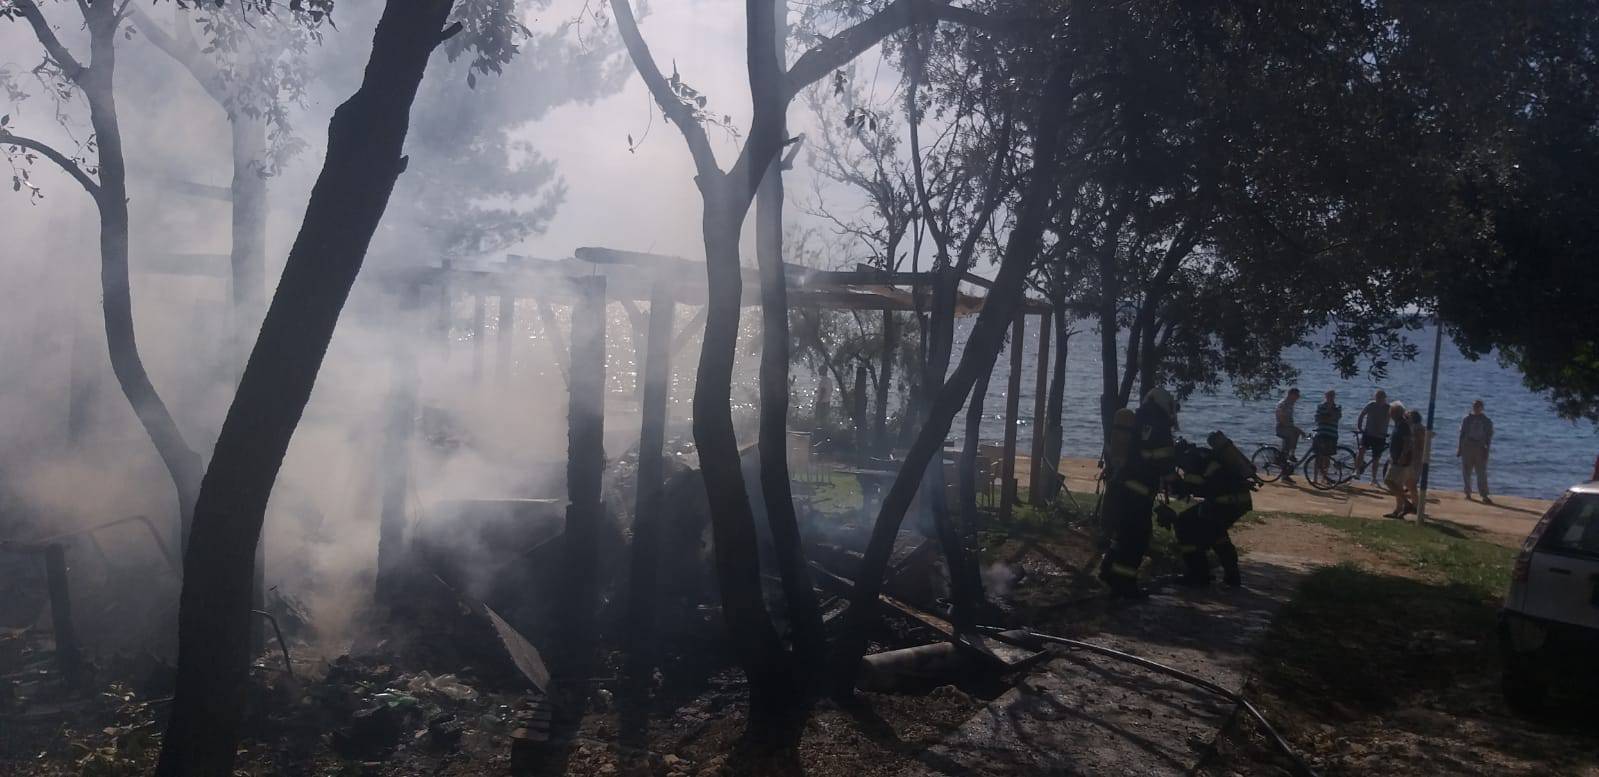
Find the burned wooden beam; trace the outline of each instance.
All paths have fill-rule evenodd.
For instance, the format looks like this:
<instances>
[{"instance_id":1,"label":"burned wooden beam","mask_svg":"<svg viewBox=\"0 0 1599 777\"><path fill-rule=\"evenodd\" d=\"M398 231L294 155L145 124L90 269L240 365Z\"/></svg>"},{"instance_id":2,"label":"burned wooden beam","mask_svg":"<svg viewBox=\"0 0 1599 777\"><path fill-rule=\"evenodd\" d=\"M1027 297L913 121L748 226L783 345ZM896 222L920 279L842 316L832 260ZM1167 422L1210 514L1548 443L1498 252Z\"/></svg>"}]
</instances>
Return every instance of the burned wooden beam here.
<instances>
[{"instance_id":1,"label":"burned wooden beam","mask_svg":"<svg viewBox=\"0 0 1599 777\"><path fill-rule=\"evenodd\" d=\"M57 665L62 674L70 684L81 678L82 658L72 617L70 592L64 546L55 542L44 546L43 551L52 619L52 625Z\"/></svg>"},{"instance_id":2,"label":"burned wooden beam","mask_svg":"<svg viewBox=\"0 0 1599 777\"><path fill-rule=\"evenodd\" d=\"M561 608L566 635L558 652L557 673L564 677L585 677L592 660L595 614L598 604L597 578L599 522L604 518L601 497L604 454L603 444L606 352L605 279L601 276L582 279L575 286L579 296L572 307L571 355L568 388L568 445L566 529L563 538L565 577L569 587Z\"/></svg>"},{"instance_id":3,"label":"burned wooden beam","mask_svg":"<svg viewBox=\"0 0 1599 777\"><path fill-rule=\"evenodd\" d=\"M660 536L664 515L664 468L663 451L667 421L671 368L671 345L676 309L669 289L658 287L650 306L644 358L642 366L642 417L637 464L628 596L629 616L626 638L625 691L631 697L624 709L626 716L640 715L649 699L650 679L657 662L654 640L657 611L657 585L660 563ZM641 730L645 723L629 721L626 730Z\"/></svg>"}]
</instances>

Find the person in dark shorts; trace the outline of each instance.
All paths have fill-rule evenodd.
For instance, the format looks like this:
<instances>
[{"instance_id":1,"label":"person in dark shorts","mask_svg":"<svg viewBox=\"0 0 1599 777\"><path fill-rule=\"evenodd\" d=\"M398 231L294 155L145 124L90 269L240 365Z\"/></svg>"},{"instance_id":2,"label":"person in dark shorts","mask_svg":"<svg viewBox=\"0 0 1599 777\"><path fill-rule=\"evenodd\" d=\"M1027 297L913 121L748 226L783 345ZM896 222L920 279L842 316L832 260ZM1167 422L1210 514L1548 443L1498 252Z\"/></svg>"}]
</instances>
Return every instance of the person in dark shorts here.
<instances>
[{"instance_id":1,"label":"person in dark shorts","mask_svg":"<svg viewBox=\"0 0 1599 777\"><path fill-rule=\"evenodd\" d=\"M1304 432L1296 426L1295 417L1295 407L1302 394L1297 387L1291 387L1284 398L1276 405L1274 413L1275 434L1281 441L1279 465L1283 471L1282 482L1293 483L1292 472L1293 464L1297 463L1293 457L1296 452L1298 441Z\"/></svg>"},{"instance_id":2,"label":"person in dark shorts","mask_svg":"<svg viewBox=\"0 0 1599 777\"><path fill-rule=\"evenodd\" d=\"M1324 393L1324 401L1314 409L1314 426L1311 449L1313 470L1317 478L1326 479L1329 457L1336 452L1339 427L1343 411L1336 401L1336 391L1329 390Z\"/></svg>"},{"instance_id":3,"label":"person in dark shorts","mask_svg":"<svg viewBox=\"0 0 1599 777\"><path fill-rule=\"evenodd\" d=\"M1359 478L1366 468L1365 456L1369 450L1371 457L1371 481L1374 486L1379 483L1380 459L1388 447L1387 440L1389 421L1389 405L1386 393L1379 389L1374 393L1373 398L1362 410L1356 420L1356 427L1360 433L1360 443L1355 462L1355 477Z\"/></svg>"}]
</instances>

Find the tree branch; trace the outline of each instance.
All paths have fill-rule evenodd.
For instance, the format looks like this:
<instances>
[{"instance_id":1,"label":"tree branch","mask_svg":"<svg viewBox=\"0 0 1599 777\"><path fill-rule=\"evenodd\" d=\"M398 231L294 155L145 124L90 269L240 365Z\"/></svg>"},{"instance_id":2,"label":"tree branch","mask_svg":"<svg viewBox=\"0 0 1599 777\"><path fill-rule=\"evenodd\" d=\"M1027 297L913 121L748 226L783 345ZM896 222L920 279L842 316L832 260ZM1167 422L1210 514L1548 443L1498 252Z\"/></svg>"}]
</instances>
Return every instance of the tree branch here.
<instances>
[{"instance_id":1,"label":"tree branch","mask_svg":"<svg viewBox=\"0 0 1599 777\"><path fill-rule=\"evenodd\" d=\"M54 60L68 78L76 82L86 69L59 40L34 0L14 0L14 6L29 23L49 56Z\"/></svg>"},{"instance_id":2,"label":"tree branch","mask_svg":"<svg viewBox=\"0 0 1599 777\"><path fill-rule=\"evenodd\" d=\"M789 96L794 95L807 86L846 64L890 35L915 23L926 21L947 21L993 32L1009 30L1020 26L1019 20L996 18L968 9L950 5L949 0L895 0L879 12L817 45L801 55L788 72L787 86Z\"/></svg>"},{"instance_id":3,"label":"tree branch","mask_svg":"<svg viewBox=\"0 0 1599 777\"><path fill-rule=\"evenodd\" d=\"M202 56L198 50L191 45L185 45L149 16L139 6L130 6L128 15L136 28L158 48L185 68L214 101L226 108L230 96L223 90L222 80L214 64Z\"/></svg>"},{"instance_id":4,"label":"tree branch","mask_svg":"<svg viewBox=\"0 0 1599 777\"><path fill-rule=\"evenodd\" d=\"M688 145L698 176L710 178L721 173L705 130L691 111L673 91L657 65L639 29L628 0L610 0L610 4L625 46L637 70L652 96L671 122L678 127Z\"/></svg>"},{"instance_id":5,"label":"tree branch","mask_svg":"<svg viewBox=\"0 0 1599 777\"><path fill-rule=\"evenodd\" d=\"M50 146L40 141L14 134L0 128L0 145L10 145L35 151L49 159L77 181L92 197L98 199L100 192L100 185L84 171L74 160Z\"/></svg>"}]
</instances>

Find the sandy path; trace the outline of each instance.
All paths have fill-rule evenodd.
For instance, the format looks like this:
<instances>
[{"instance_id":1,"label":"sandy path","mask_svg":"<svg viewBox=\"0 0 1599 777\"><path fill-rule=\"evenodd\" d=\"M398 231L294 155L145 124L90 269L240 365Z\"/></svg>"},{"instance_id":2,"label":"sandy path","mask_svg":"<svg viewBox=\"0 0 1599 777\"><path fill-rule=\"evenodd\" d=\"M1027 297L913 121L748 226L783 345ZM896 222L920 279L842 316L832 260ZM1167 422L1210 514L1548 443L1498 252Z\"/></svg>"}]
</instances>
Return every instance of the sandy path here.
<instances>
[{"instance_id":1,"label":"sandy path","mask_svg":"<svg viewBox=\"0 0 1599 777\"><path fill-rule=\"evenodd\" d=\"M1508 496L1495 498L1494 506L1466 500L1460 492L1429 491L1427 516L1481 529L1503 544L1518 545L1552 502L1546 500ZM1393 501L1385 490L1371 486L1369 482L1355 483L1327 492L1313 490L1300 480L1299 485L1268 484L1254 495L1254 504L1257 511L1344 515L1376 519L1393 509ZM1091 499L1095 492L1096 462L1090 459L1066 459L1062 468L1071 491L1081 500L1085 495ZM1027 472L1026 468L1018 464L1018 471Z\"/></svg>"}]
</instances>

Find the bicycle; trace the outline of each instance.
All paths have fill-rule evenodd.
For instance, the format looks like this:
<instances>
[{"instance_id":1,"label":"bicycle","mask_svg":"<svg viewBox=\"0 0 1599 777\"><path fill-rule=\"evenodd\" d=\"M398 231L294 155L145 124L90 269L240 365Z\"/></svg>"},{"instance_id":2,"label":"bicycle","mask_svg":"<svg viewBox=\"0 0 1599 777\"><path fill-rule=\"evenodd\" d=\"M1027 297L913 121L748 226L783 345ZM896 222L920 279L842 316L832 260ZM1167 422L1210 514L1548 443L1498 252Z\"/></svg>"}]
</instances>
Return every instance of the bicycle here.
<instances>
[{"instance_id":1,"label":"bicycle","mask_svg":"<svg viewBox=\"0 0 1599 777\"><path fill-rule=\"evenodd\" d=\"M1354 480L1354 468L1355 450L1346 445L1336 446L1331 452L1318 454L1313 451L1303 460L1296 457L1298 447L1285 458L1279 445L1265 444L1257 448L1250 458L1261 482L1275 482L1299 468L1302 474L1314 489L1326 491Z\"/></svg>"}]
</instances>

